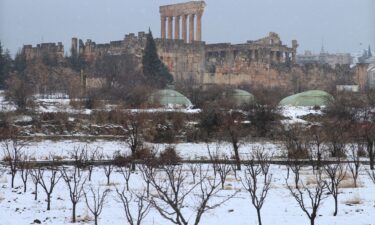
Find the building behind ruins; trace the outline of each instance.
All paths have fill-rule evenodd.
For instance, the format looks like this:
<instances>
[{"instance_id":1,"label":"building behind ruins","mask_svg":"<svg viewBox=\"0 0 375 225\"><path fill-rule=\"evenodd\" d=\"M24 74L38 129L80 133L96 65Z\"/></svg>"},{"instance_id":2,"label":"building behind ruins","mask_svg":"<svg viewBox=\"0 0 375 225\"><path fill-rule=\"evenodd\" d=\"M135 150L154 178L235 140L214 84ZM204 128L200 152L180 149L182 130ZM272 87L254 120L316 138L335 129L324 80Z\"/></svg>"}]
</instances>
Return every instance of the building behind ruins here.
<instances>
[{"instance_id":1,"label":"building behind ruins","mask_svg":"<svg viewBox=\"0 0 375 225\"><path fill-rule=\"evenodd\" d=\"M337 65L349 65L353 63L353 59L351 55L348 53L340 53L332 54L328 53L323 50L318 54L314 54L310 51L304 51L306 52L302 55L297 55L297 60L296 60L298 64L310 64L314 63L321 64L328 64L332 67L334 67Z\"/></svg>"},{"instance_id":2,"label":"building behind ruins","mask_svg":"<svg viewBox=\"0 0 375 225\"><path fill-rule=\"evenodd\" d=\"M295 91L307 89L317 89L332 90L338 84L358 84L362 89L366 84L367 64L359 64L353 69L349 68L349 62L346 57L333 57L328 54L319 56L318 60L325 60L329 65L307 63L297 64L297 54L298 42L294 39L290 46L284 43L277 33L270 32L266 37L240 44L223 43L207 44L202 40L202 26L205 3L201 1L190 2L164 6L160 6L161 37L155 39L160 59L166 64L176 81L182 80L193 79L199 84L203 85L218 84L233 85L248 84L253 86L276 87L285 88ZM140 32L136 35L132 33L127 35L121 40L103 44L98 44L89 39L85 42L76 38L72 39L71 53L80 55L89 63L95 62L97 58L106 55L115 55L132 54L141 60L147 37L144 32ZM25 53L31 57L39 56L45 44L41 44L34 48L30 46L24 46ZM63 56L63 47L59 44L47 48L49 53ZM313 61L317 59L309 57L303 61ZM337 64L346 64L335 67L329 66Z\"/></svg>"}]
</instances>

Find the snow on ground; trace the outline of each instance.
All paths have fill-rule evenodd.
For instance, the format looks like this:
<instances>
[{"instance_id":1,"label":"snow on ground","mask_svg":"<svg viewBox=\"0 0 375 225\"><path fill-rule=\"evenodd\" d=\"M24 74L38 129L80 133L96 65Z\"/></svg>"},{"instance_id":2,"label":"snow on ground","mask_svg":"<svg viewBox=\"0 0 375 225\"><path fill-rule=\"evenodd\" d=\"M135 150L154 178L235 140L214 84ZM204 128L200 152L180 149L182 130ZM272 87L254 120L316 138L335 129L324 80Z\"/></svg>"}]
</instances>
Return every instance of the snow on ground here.
<instances>
[{"instance_id":1,"label":"snow on ground","mask_svg":"<svg viewBox=\"0 0 375 225\"><path fill-rule=\"evenodd\" d=\"M299 117L305 116L311 114L318 114L318 115L322 114L322 111L320 109L318 110L313 109L312 107L308 107L298 106L299 107L291 106L285 106L281 108L281 114L286 117L289 118L281 122L288 123L305 123L307 122Z\"/></svg>"},{"instance_id":2,"label":"snow on ground","mask_svg":"<svg viewBox=\"0 0 375 225\"><path fill-rule=\"evenodd\" d=\"M7 112L16 110L16 109L15 105L5 100L4 91L2 90L0 90L0 111L5 112Z\"/></svg>"},{"instance_id":3,"label":"snow on ground","mask_svg":"<svg viewBox=\"0 0 375 225\"><path fill-rule=\"evenodd\" d=\"M43 224L56 225L70 224L71 212L71 204L67 187L63 180L58 183L52 195L51 211L46 211L46 196L43 190L39 187L38 195L39 200L34 201L34 185L29 178L27 192L23 193L21 180L18 174L15 181L16 187L13 191L10 187L10 174L0 174L0 225L11 225L32 224L35 219L39 219ZM339 207L338 216L332 216L334 203L331 196L324 200L316 221L316 225L375 225L374 215L375 211L375 185L369 179L363 170L360 175L360 188L342 188L339 197ZM286 170L284 166L272 165L271 170L273 175L271 189L261 212L264 225L306 225L310 222L290 194L285 185ZM236 180L231 173L224 188L218 195L219 199L230 195L239 190L237 195L219 207L204 214L200 224L205 225L242 225L257 224L256 212L251 203L249 195L242 186L240 181ZM100 186L102 190L109 188L110 190L103 212L99 219L99 225L117 224L127 224L121 204L117 201L115 186L121 189L124 185L124 180L119 172L115 171L111 177L111 185L106 187L106 179L102 168L95 168L92 181L86 183L86 188L90 184L96 187ZM171 225L171 223L160 216L155 209L151 210L142 224L147 225ZM78 220L81 221L85 218L92 218L82 198L77 207ZM143 189L143 180L137 171L130 179L130 189L135 190ZM193 208L195 201L190 194L187 198L187 206L182 211L193 221ZM312 176L312 168L304 168L301 172L303 180ZM92 220L88 222L80 222L77 224L95 224ZM350 177L346 182L351 182Z\"/></svg>"},{"instance_id":4,"label":"snow on ground","mask_svg":"<svg viewBox=\"0 0 375 225\"><path fill-rule=\"evenodd\" d=\"M76 140L61 140L57 141L48 140L36 141L27 142L27 144L23 149L27 155L38 160L45 160L51 154L67 159L74 148L87 146L88 148L93 150L98 148L105 155L112 156L116 151L130 155L130 150L125 143L121 141L105 140L98 140L87 142ZM179 143L173 145L180 156L184 159L208 159L209 155L208 148L206 143ZM281 145L268 142L258 142L254 143L243 143L240 147L240 154L242 159L247 159L249 152L257 148L261 148L277 157L282 156L283 150ZM220 155L227 156L229 159L233 154L231 143L224 142L219 145L215 143L209 143L209 148L212 153L217 153ZM166 148L166 144L153 144L152 145L158 153ZM151 145L151 144L145 144L151 146Z\"/></svg>"}]
</instances>

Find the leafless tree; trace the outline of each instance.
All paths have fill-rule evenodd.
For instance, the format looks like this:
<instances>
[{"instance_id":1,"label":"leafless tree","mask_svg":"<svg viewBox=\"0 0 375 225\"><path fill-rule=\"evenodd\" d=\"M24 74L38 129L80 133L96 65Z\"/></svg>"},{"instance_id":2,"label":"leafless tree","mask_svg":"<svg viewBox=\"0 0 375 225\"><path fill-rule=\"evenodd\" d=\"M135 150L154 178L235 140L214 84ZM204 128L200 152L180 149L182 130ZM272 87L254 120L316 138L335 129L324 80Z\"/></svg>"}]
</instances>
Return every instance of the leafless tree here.
<instances>
[{"instance_id":1,"label":"leafless tree","mask_svg":"<svg viewBox=\"0 0 375 225\"><path fill-rule=\"evenodd\" d=\"M352 162L349 162L348 165L349 170L353 178L353 180L355 188L357 188L357 182L360 170L361 170L361 166L359 154L359 151L363 150L363 145L360 143L356 144L358 145L351 145L350 147L351 153L349 157L350 158Z\"/></svg>"},{"instance_id":2,"label":"leafless tree","mask_svg":"<svg viewBox=\"0 0 375 225\"><path fill-rule=\"evenodd\" d=\"M143 220L147 215L150 211L151 205L148 200L147 202L146 199L147 192L144 189L142 192L136 193L127 189L127 191L124 187L121 192L117 187L116 189L118 196L118 198L122 204L125 214L127 222L131 225L141 225ZM132 209L136 209L136 214L134 215L132 211ZM136 203L136 206L134 206L134 203Z\"/></svg>"},{"instance_id":3,"label":"leafless tree","mask_svg":"<svg viewBox=\"0 0 375 225\"><path fill-rule=\"evenodd\" d=\"M261 209L263 206L269 190L271 184L272 178L272 174L269 174L269 169L270 165L268 155L263 153L258 149L253 153L249 162L245 164L246 168L244 172L244 179L240 180L243 186L249 193L251 198L251 201L257 212L258 222L259 225L262 225L261 214ZM263 177L262 181L258 180Z\"/></svg>"},{"instance_id":4,"label":"leafless tree","mask_svg":"<svg viewBox=\"0 0 375 225\"><path fill-rule=\"evenodd\" d=\"M150 181L149 177L156 176L156 169L157 165L151 162L146 162L143 164L139 165L139 169L141 172L143 180L146 182L146 187L147 199L150 195L150 185L151 181Z\"/></svg>"},{"instance_id":5,"label":"leafless tree","mask_svg":"<svg viewBox=\"0 0 375 225\"><path fill-rule=\"evenodd\" d=\"M324 134L323 129L319 126L312 126L307 133L310 145L310 153L311 161L314 162L315 159L316 161L316 169L320 169L322 163L321 162L323 157L324 149L325 151L324 144ZM315 164L313 162L313 169L315 170Z\"/></svg>"},{"instance_id":6,"label":"leafless tree","mask_svg":"<svg viewBox=\"0 0 375 225\"><path fill-rule=\"evenodd\" d=\"M289 179L289 171L291 170L293 173L294 177L294 181L295 187L298 187L300 180L300 171L302 167L302 163L297 159L293 160L289 159L287 165L288 174L287 175L287 179Z\"/></svg>"},{"instance_id":7,"label":"leafless tree","mask_svg":"<svg viewBox=\"0 0 375 225\"><path fill-rule=\"evenodd\" d=\"M19 164L19 168L22 182L23 182L24 192L26 192L27 188L27 181L31 171L31 163L28 157L29 156L23 155L20 160Z\"/></svg>"},{"instance_id":8,"label":"leafless tree","mask_svg":"<svg viewBox=\"0 0 375 225\"><path fill-rule=\"evenodd\" d=\"M4 157L4 162L9 166L11 174L11 187L14 188L14 180L19 168L19 164L23 154L23 150L21 150L25 147L25 143L14 136L13 138L8 139L4 140L2 144Z\"/></svg>"},{"instance_id":9,"label":"leafless tree","mask_svg":"<svg viewBox=\"0 0 375 225\"><path fill-rule=\"evenodd\" d=\"M210 159L212 164L212 168L215 176L218 175L220 179L221 183L222 189L224 189L225 182L227 178L227 177L231 170L231 166L228 163L228 157L221 153L221 144L220 142L216 142L214 149L211 149L209 144L207 144L207 148Z\"/></svg>"},{"instance_id":10,"label":"leafless tree","mask_svg":"<svg viewBox=\"0 0 375 225\"><path fill-rule=\"evenodd\" d=\"M303 126L298 124L287 126L289 127L285 129L283 129L282 134L284 144L286 148L287 152L288 159L296 160L299 159L308 159L309 157L309 153L307 147L308 141L306 140L305 129Z\"/></svg>"},{"instance_id":11,"label":"leafless tree","mask_svg":"<svg viewBox=\"0 0 375 225\"><path fill-rule=\"evenodd\" d=\"M128 166L123 166L125 167L120 167L120 172L125 180L126 188L127 192L128 191L130 190L129 186L129 182L132 172L130 167Z\"/></svg>"},{"instance_id":12,"label":"leafless tree","mask_svg":"<svg viewBox=\"0 0 375 225\"><path fill-rule=\"evenodd\" d=\"M143 142L142 137L142 132L144 128L145 123L145 119L143 114L137 113L131 113L126 115L126 119L124 123L123 124L123 128L125 132L125 141L126 145L130 148L132 155L133 159L137 158L136 154L138 150L142 147ZM132 165L132 169L134 172L135 168L135 164L134 161L133 161Z\"/></svg>"},{"instance_id":13,"label":"leafless tree","mask_svg":"<svg viewBox=\"0 0 375 225\"><path fill-rule=\"evenodd\" d=\"M102 166L104 170L105 175L107 179L107 185L110 185L110 177L113 171L114 167L114 161L112 157L110 156L104 156L102 153L98 155L98 159L100 160L107 159L108 162L107 162Z\"/></svg>"},{"instance_id":14,"label":"leafless tree","mask_svg":"<svg viewBox=\"0 0 375 225\"><path fill-rule=\"evenodd\" d=\"M70 153L70 158L73 159L73 165L74 165L76 169L78 174L77 174L80 178L81 169L85 167L86 165L86 164L88 153L87 147L75 146L73 150Z\"/></svg>"},{"instance_id":15,"label":"leafless tree","mask_svg":"<svg viewBox=\"0 0 375 225\"><path fill-rule=\"evenodd\" d=\"M310 221L310 225L314 225L317 214L323 200L328 197L324 192L327 190L327 186L325 182L321 179L321 171L319 169L315 175L315 184L313 184L313 187L304 184L304 183L301 179L296 187L290 186L287 179L286 182L288 188L291 194L298 204L304 213L306 214Z\"/></svg>"},{"instance_id":16,"label":"leafless tree","mask_svg":"<svg viewBox=\"0 0 375 225\"><path fill-rule=\"evenodd\" d=\"M345 151L346 143L348 136L348 124L344 122L338 122L337 121L333 122L325 123L324 127L325 133L325 139L327 147L327 149L329 152L331 157L337 158L340 157L345 157Z\"/></svg>"},{"instance_id":17,"label":"leafless tree","mask_svg":"<svg viewBox=\"0 0 375 225\"><path fill-rule=\"evenodd\" d=\"M107 164L103 166L105 175L107 178L107 185L110 185L110 177L113 171L114 167L114 165L110 162L108 163Z\"/></svg>"},{"instance_id":18,"label":"leafless tree","mask_svg":"<svg viewBox=\"0 0 375 225\"><path fill-rule=\"evenodd\" d=\"M157 194L152 194L149 200L151 204L158 212L164 218L175 224L182 225L188 225L189 220L182 210L186 207L187 202L185 201L188 196L195 197L197 204L195 204L195 218L193 224L196 225L200 223L201 218L204 213L217 207L224 202L233 197L232 195L226 198L222 201L216 204L208 206L210 200L215 197L220 190L220 182L216 177L208 180L208 169L203 169L200 165L199 172L199 179L194 185L189 185L188 178L188 172L184 170L182 165L166 165L157 173L147 170L143 170L144 176L149 180L151 185L155 190Z\"/></svg>"},{"instance_id":19,"label":"leafless tree","mask_svg":"<svg viewBox=\"0 0 375 225\"><path fill-rule=\"evenodd\" d=\"M198 171L198 166L199 168L198 164L192 163L188 165L189 169L189 170L191 173L193 180L193 184L197 183L196 182L196 178Z\"/></svg>"},{"instance_id":20,"label":"leafless tree","mask_svg":"<svg viewBox=\"0 0 375 225\"><path fill-rule=\"evenodd\" d=\"M98 225L98 219L100 215L102 212L104 204L105 204L105 200L110 190L108 189L101 191L99 186L96 190L90 185L90 187L88 191L84 190L85 201L87 206L89 210L93 215L94 217L95 225Z\"/></svg>"},{"instance_id":21,"label":"leafless tree","mask_svg":"<svg viewBox=\"0 0 375 225\"><path fill-rule=\"evenodd\" d=\"M40 174L41 174L40 172L41 168L39 167L32 169L30 174L31 174L32 181L34 184L34 200L37 200L38 198L38 185L40 182Z\"/></svg>"},{"instance_id":22,"label":"leafless tree","mask_svg":"<svg viewBox=\"0 0 375 225\"><path fill-rule=\"evenodd\" d=\"M93 162L98 159L99 152L99 148L98 147L94 149L89 149L85 152L88 154L85 156L86 160L86 165L89 173L88 174L88 180L91 181L92 174L93 170L94 167ZM86 147L87 149L87 146Z\"/></svg>"},{"instance_id":23,"label":"leafless tree","mask_svg":"<svg viewBox=\"0 0 375 225\"><path fill-rule=\"evenodd\" d=\"M336 216L338 212L338 199L340 184L344 179L346 175L347 167L342 164L338 158L337 163L325 165L324 167L324 171L327 176L328 176L328 180L326 182L325 180L327 188L334 199L335 205L335 210L333 216Z\"/></svg>"},{"instance_id":24,"label":"leafless tree","mask_svg":"<svg viewBox=\"0 0 375 225\"><path fill-rule=\"evenodd\" d=\"M375 184L375 171L366 170L367 172L367 173L374 184Z\"/></svg>"},{"instance_id":25,"label":"leafless tree","mask_svg":"<svg viewBox=\"0 0 375 225\"><path fill-rule=\"evenodd\" d=\"M75 223L76 221L76 207L78 203L83 195L83 187L87 179L88 178L84 176L79 172L79 168L75 166L74 166L73 170L68 170L67 168L63 167L61 169L61 174L68 188L69 192L69 196L72 203L72 222Z\"/></svg>"},{"instance_id":26,"label":"leafless tree","mask_svg":"<svg viewBox=\"0 0 375 225\"><path fill-rule=\"evenodd\" d=\"M242 114L232 112L234 113L227 113L224 117L224 123L223 128L225 131L223 132L228 134L227 135L232 146L234 152L234 156L236 161L237 170L241 170L241 162L239 153L239 149L241 145L242 144L241 139L244 134L244 130L242 122L244 118Z\"/></svg>"},{"instance_id":27,"label":"leafless tree","mask_svg":"<svg viewBox=\"0 0 375 225\"><path fill-rule=\"evenodd\" d=\"M51 200L51 196L54 189L56 185L59 181L61 179L61 175L59 172L57 167L53 166L48 168L38 170L39 182L39 183L45 192L47 196L47 210L50 210ZM47 176L46 177L45 171L49 171L51 175Z\"/></svg>"}]
</instances>

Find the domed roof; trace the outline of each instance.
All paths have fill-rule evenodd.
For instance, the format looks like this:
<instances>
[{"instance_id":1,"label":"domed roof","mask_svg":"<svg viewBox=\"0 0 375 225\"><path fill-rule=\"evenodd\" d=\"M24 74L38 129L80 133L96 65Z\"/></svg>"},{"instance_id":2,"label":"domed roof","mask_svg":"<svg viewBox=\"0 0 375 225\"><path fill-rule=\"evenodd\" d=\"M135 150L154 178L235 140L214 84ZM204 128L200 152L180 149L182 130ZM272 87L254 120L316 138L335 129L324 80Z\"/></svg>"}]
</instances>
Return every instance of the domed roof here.
<instances>
[{"instance_id":1,"label":"domed roof","mask_svg":"<svg viewBox=\"0 0 375 225\"><path fill-rule=\"evenodd\" d=\"M168 89L163 89L155 92L150 96L149 101L154 104L159 104L165 107L191 107L192 105L191 101L186 97L180 93L174 90Z\"/></svg>"},{"instance_id":2,"label":"domed roof","mask_svg":"<svg viewBox=\"0 0 375 225\"><path fill-rule=\"evenodd\" d=\"M238 89L234 89L232 90L224 93L225 97L229 98L234 101L235 104L238 105L249 104L254 102L255 100L255 99L254 95L244 90Z\"/></svg>"},{"instance_id":3,"label":"domed roof","mask_svg":"<svg viewBox=\"0 0 375 225\"><path fill-rule=\"evenodd\" d=\"M330 102L329 101L333 100L333 96L328 93L324 91L318 90L312 90L300 93L284 98L279 104L283 106L289 105L292 106L322 106L326 105Z\"/></svg>"}]
</instances>

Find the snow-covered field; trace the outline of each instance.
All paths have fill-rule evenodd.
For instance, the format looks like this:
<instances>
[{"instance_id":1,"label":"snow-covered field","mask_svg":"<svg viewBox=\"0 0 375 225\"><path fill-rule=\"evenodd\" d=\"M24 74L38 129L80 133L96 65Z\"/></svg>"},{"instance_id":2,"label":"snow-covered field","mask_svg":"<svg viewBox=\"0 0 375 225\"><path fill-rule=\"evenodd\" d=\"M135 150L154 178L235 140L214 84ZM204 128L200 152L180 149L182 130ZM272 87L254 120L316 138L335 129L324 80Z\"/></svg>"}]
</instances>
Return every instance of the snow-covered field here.
<instances>
[{"instance_id":1,"label":"snow-covered field","mask_svg":"<svg viewBox=\"0 0 375 225\"><path fill-rule=\"evenodd\" d=\"M51 211L46 211L46 196L43 190L39 187L39 200L34 201L34 185L29 178L27 192L23 193L22 183L18 174L15 181L16 187L13 191L10 187L10 175L5 174L0 177L0 225L11 225L32 224L35 219L42 220L42 224L59 225L70 224L71 216L71 204L67 187L63 180L61 179L52 195ZM344 181L345 188L340 189L338 217L332 216L334 204L331 195L324 200L316 221L317 225L375 225L375 184L372 183L363 169L359 177L360 188L351 188L352 179L348 178ZM284 166L271 165L272 180L271 189L261 212L264 225L302 225L309 224L309 221L290 194L285 184L286 170ZM240 181L235 179L232 172L226 181L225 189L218 193L219 199L231 195L236 191L240 191L236 196L217 208L204 214L200 224L205 225L242 225L257 224L256 212L251 203L249 195L242 186ZM95 168L92 181L86 183L86 187L90 184L96 187L100 186L102 190L109 188L111 190L106 201L102 214L99 219L99 224L108 225L127 224L122 207L118 200L115 188L122 189L125 183L121 174L116 170L111 177L111 185L107 187L103 168ZM79 224L94 224L83 198L77 207L77 213ZM142 224L147 225L167 225L172 224L161 217L155 209L151 208L150 212ZM144 182L139 172L135 172L130 179L130 189L135 190L143 189ZM187 205L183 210L185 215L193 221L194 197L188 194ZM309 180L312 176L312 169L307 167L301 171L302 179Z\"/></svg>"},{"instance_id":2,"label":"snow-covered field","mask_svg":"<svg viewBox=\"0 0 375 225\"><path fill-rule=\"evenodd\" d=\"M64 159L69 159L70 153L72 153L75 148L79 148L86 147L90 150L98 149L104 155L111 156L116 152L130 155L130 150L125 142L109 140L97 140L86 142L75 140L66 140L54 141L48 140L27 142L25 146L22 150L30 157L37 160L45 160L48 156L53 155L60 156ZM206 143L181 143L173 145L180 156L184 159L189 159L193 160L198 159L208 159L209 155L208 148L212 152L216 151L220 155L226 156L230 158L233 154L231 143L224 142L220 144L209 143L208 147ZM261 148L277 157L278 156L282 156L283 153L281 145L276 144L269 142L257 142L253 143L243 143L240 147L239 152L243 159L247 159L248 154L255 149ZM167 145L165 144L146 144L147 145L152 146L155 150L157 152L164 150Z\"/></svg>"}]
</instances>

